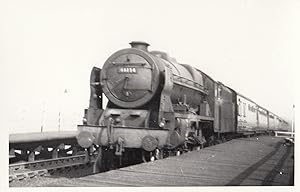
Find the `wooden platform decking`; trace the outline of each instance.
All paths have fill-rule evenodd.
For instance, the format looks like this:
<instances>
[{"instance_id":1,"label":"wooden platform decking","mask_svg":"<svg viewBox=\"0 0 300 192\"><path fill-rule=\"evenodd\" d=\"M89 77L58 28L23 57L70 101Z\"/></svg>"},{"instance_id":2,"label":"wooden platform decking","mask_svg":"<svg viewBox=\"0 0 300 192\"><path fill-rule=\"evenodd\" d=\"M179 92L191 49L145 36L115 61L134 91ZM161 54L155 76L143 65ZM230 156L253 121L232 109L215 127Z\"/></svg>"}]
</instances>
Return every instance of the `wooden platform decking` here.
<instances>
[{"instance_id":1,"label":"wooden platform decking","mask_svg":"<svg viewBox=\"0 0 300 192\"><path fill-rule=\"evenodd\" d=\"M183 154L183 155L147 163L137 165L120 169L79 178L64 180L61 182L49 183L45 186L68 186L72 187L77 186L83 187L118 186L212 186L234 186L238 185L245 186L250 186L275 185L284 186L293 185L294 181L294 145L288 146L284 144L284 139L268 136L259 136L261 137L241 138L232 140L221 144L195 151Z\"/></svg>"}]
</instances>

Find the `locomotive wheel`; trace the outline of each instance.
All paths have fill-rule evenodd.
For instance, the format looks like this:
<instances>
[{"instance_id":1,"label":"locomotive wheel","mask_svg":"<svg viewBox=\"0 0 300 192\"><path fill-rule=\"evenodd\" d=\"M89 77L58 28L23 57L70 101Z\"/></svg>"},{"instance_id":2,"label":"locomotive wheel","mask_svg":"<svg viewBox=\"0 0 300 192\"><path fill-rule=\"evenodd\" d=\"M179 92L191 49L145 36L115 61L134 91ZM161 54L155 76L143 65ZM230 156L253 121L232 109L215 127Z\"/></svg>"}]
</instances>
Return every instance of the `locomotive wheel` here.
<instances>
[{"instance_id":1,"label":"locomotive wheel","mask_svg":"<svg viewBox=\"0 0 300 192\"><path fill-rule=\"evenodd\" d=\"M167 157L166 153L165 155L165 150L163 149L155 149L153 153L154 153L155 160L163 159Z\"/></svg>"},{"instance_id":2,"label":"locomotive wheel","mask_svg":"<svg viewBox=\"0 0 300 192\"><path fill-rule=\"evenodd\" d=\"M161 150L157 149L155 150L150 152L146 151L143 150L142 153L142 162L145 162L154 161L158 159L162 159L163 158L163 154Z\"/></svg>"},{"instance_id":3,"label":"locomotive wheel","mask_svg":"<svg viewBox=\"0 0 300 192\"><path fill-rule=\"evenodd\" d=\"M150 152L143 150L141 154L142 156L142 161L145 163L151 161L151 156L152 156L151 152Z\"/></svg>"},{"instance_id":4,"label":"locomotive wheel","mask_svg":"<svg viewBox=\"0 0 300 192\"><path fill-rule=\"evenodd\" d=\"M227 141L225 136L222 136L222 142L226 142Z\"/></svg>"},{"instance_id":5,"label":"locomotive wheel","mask_svg":"<svg viewBox=\"0 0 300 192\"><path fill-rule=\"evenodd\" d=\"M117 168L119 163L120 163L120 159L115 157L113 153L113 150L107 148L103 148L99 147L98 152L98 154L95 161L93 168L93 173L95 173L107 171Z\"/></svg>"},{"instance_id":6,"label":"locomotive wheel","mask_svg":"<svg viewBox=\"0 0 300 192\"><path fill-rule=\"evenodd\" d=\"M102 147L99 147L97 156L95 162L93 166L93 173L97 173L101 171L102 171L103 167L102 161L103 157L103 154Z\"/></svg>"}]
</instances>

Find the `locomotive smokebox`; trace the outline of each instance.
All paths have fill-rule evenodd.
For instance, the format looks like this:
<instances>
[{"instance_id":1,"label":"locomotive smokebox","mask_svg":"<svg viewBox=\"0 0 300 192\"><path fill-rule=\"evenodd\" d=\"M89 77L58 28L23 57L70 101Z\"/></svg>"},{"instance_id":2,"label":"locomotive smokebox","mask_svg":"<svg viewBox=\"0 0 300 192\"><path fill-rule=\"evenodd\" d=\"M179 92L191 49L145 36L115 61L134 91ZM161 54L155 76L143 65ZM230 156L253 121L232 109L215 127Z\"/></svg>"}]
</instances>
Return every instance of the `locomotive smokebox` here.
<instances>
[{"instance_id":1,"label":"locomotive smokebox","mask_svg":"<svg viewBox=\"0 0 300 192\"><path fill-rule=\"evenodd\" d=\"M120 50L111 55L107 60L102 68L100 78L100 82L102 86L102 90L109 100L111 102L118 106L125 108L133 108L140 107L144 105L150 101L155 95L158 88L160 84L160 72L156 57L152 55L147 51L148 43L135 41L130 43L133 48L129 48Z\"/></svg>"},{"instance_id":2,"label":"locomotive smokebox","mask_svg":"<svg viewBox=\"0 0 300 192\"><path fill-rule=\"evenodd\" d=\"M130 44L132 48L140 49L148 52L148 46L151 45L147 43L142 41L132 41L132 42L128 44Z\"/></svg>"}]
</instances>

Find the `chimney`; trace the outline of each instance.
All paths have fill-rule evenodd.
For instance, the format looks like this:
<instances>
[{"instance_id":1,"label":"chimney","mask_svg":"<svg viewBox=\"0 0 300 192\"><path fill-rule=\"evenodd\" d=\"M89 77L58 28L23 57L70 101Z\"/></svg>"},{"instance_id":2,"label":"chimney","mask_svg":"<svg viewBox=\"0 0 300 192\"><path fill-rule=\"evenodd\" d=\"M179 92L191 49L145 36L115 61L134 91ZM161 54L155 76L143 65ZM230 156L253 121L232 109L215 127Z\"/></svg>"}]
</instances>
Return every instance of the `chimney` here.
<instances>
[{"instance_id":1,"label":"chimney","mask_svg":"<svg viewBox=\"0 0 300 192\"><path fill-rule=\"evenodd\" d=\"M140 49L148 52L148 48L149 44L145 42L139 41L132 41L130 44L132 48Z\"/></svg>"}]
</instances>

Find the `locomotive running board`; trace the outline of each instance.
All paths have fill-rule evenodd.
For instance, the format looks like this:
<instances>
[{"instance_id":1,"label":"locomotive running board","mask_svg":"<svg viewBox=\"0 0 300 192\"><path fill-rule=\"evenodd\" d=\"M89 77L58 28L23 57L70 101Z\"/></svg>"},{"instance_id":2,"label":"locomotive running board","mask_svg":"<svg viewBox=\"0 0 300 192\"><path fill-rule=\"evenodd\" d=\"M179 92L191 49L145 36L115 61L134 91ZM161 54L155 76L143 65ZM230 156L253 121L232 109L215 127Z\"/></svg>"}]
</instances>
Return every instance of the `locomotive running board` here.
<instances>
[{"instance_id":1,"label":"locomotive running board","mask_svg":"<svg viewBox=\"0 0 300 192\"><path fill-rule=\"evenodd\" d=\"M189 119L193 121L214 121L214 118L212 117L202 116L191 114L175 113L175 118L180 118Z\"/></svg>"}]
</instances>

